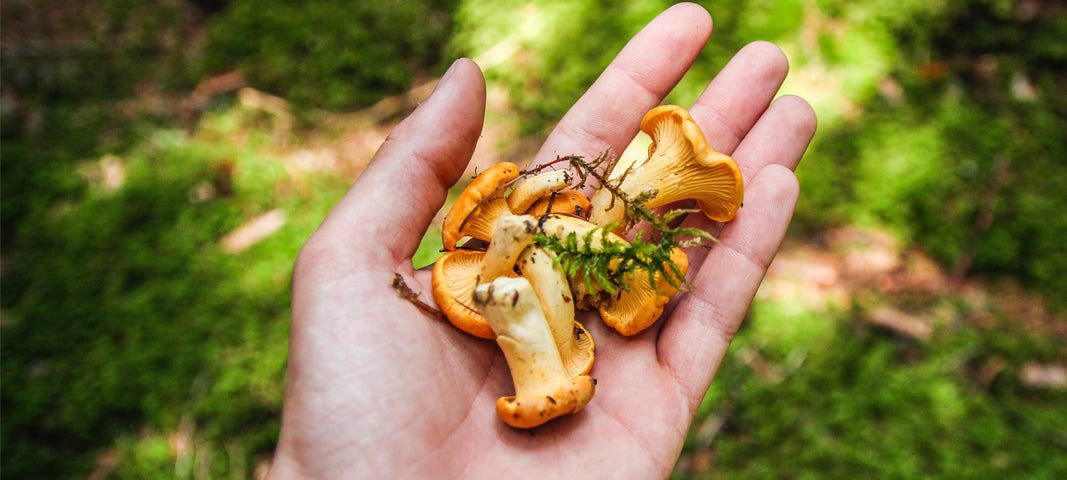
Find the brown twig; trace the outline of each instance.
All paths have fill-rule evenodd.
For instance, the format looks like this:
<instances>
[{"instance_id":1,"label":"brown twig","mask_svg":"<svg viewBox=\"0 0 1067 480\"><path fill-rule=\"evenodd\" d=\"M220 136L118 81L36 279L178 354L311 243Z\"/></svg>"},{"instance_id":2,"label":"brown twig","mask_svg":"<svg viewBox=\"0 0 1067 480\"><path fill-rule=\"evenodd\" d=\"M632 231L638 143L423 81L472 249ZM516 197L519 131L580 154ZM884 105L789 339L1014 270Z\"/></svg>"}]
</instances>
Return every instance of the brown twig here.
<instances>
[{"instance_id":1,"label":"brown twig","mask_svg":"<svg viewBox=\"0 0 1067 480\"><path fill-rule=\"evenodd\" d=\"M444 313L418 299L419 293L412 290L406 283L402 275L396 273L392 280L391 285L397 292L400 297L410 302L422 312L435 317L443 321L449 321Z\"/></svg>"}]
</instances>

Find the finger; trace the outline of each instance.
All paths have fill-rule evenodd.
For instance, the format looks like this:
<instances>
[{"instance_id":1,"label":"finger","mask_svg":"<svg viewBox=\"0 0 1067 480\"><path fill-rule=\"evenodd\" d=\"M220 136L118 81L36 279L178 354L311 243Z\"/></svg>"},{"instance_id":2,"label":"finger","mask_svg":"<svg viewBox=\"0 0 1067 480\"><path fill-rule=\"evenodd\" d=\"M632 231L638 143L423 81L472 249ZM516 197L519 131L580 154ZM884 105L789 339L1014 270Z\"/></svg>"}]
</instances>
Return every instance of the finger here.
<instances>
[{"instance_id":1,"label":"finger","mask_svg":"<svg viewBox=\"0 0 1067 480\"><path fill-rule=\"evenodd\" d=\"M723 230L719 243L714 246L693 280L692 286L680 301L660 333L658 340L659 361L667 370L672 371L694 410L698 406L768 267L783 239L795 206L798 193L797 179L789 169L778 165L770 165L760 170L753 180L746 205Z\"/></svg>"},{"instance_id":2,"label":"finger","mask_svg":"<svg viewBox=\"0 0 1067 480\"><path fill-rule=\"evenodd\" d=\"M446 198L448 188L458 180L472 155L483 124L485 105L485 86L484 79L477 65L467 59L458 59L442 77L431 96L393 130L384 142L369 165L323 223L320 232L329 231L331 235L323 235L351 245L371 241L377 248L368 250L390 255L395 259L409 259L417 248L423 233Z\"/></svg>"},{"instance_id":3,"label":"finger","mask_svg":"<svg viewBox=\"0 0 1067 480\"><path fill-rule=\"evenodd\" d=\"M577 155L594 158L606 149L619 155L637 132L642 117L652 108L658 105L688 70L709 38L712 27L711 16L701 7L694 4L678 4L663 12L632 38L591 87L575 104L556 126L534 159L534 165L545 164L558 156Z\"/></svg>"},{"instance_id":4,"label":"finger","mask_svg":"<svg viewBox=\"0 0 1067 480\"><path fill-rule=\"evenodd\" d=\"M747 186L755 173L768 165L780 165L795 170L815 133L817 123L815 113L807 102L799 97L788 95L776 99L751 129L734 152L733 157L738 164ZM700 228L717 236L723 226L699 214L687 216L682 226ZM706 248L695 248L687 250L690 271L695 272L699 270L708 252ZM749 195L746 191L746 203L740 210L747 208Z\"/></svg>"},{"instance_id":5,"label":"finger","mask_svg":"<svg viewBox=\"0 0 1067 480\"><path fill-rule=\"evenodd\" d=\"M746 182L752 179L755 173L770 164L777 164L795 170L814 135L817 127L817 120L814 110L804 99L790 94L776 99L752 128L734 151L734 157Z\"/></svg>"},{"instance_id":6,"label":"finger","mask_svg":"<svg viewBox=\"0 0 1067 480\"><path fill-rule=\"evenodd\" d=\"M772 43L760 41L749 44L742 48L715 77L690 109L690 114L701 128L710 145L718 151L731 154L768 107L780 88L788 70L788 60L782 51Z\"/></svg>"}]
</instances>

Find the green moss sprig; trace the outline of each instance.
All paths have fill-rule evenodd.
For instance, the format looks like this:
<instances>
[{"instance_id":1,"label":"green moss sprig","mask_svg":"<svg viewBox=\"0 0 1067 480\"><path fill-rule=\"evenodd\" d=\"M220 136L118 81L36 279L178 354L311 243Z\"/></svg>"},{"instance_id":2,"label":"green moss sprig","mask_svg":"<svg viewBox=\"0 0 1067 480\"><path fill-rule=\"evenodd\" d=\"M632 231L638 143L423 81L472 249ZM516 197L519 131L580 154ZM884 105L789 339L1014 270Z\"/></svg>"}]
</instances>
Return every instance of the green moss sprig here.
<instances>
[{"instance_id":1,"label":"green moss sprig","mask_svg":"<svg viewBox=\"0 0 1067 480\"><path fill-rule=\"evenodd\" d=\"M613 296L620 291L629 291L629 285L623 281L625 275L640 270L647 274L650 285L661 293L654 276L658 273L675 289L684 290L688 284L680 268L671 258L673 248L706 245L705 240L716 242L716 238L707 232L697 228L671 227L672 223L683 215L697 211L688 209L675 209L660 215L645 207L645 203L656 195L655 191L647 191L633 199L619 188L629 169L613 181L607 178L607 174L616 162L605 152L591 162L579 156L560 157L538 169L564 161L578 172L579 181L574 188L582 188L591 177L614 195L613 201L621 201L626 205L627 231L641 220L648 225L658 239L644 240L645 230L639 230L631 242L612 240L608 234L619 226L613 223L590 230L581 239L573 232L561 240L540 231L535 238L535 244L556 254L556 261L572 279L580 278L591 291L601 290ZM593 248L592 240L597 230L601 231L601 241L598 248Z\"/></svg>"}]
</instances>

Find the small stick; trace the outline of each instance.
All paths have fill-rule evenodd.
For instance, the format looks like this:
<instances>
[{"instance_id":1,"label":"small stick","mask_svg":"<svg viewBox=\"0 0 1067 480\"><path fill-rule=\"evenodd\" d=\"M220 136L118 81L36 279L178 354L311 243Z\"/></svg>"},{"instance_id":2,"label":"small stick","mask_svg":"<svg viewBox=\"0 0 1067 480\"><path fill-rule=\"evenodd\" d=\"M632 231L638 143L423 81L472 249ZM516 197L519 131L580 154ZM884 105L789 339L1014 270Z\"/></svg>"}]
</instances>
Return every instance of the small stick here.
<instances>
[{"instance_id":1,"label":"small stick","mask_svg":"<svg viewBox=\"0 0 1067 480\"><path fill-rule=\"evenodd\" d=\"M412 290L406 283L403 277L397 272L392 279L391 285L397 292L400 297L407 300L424 313L436 317L441 320L448 322L448 318L444 313L420 300L418 297L420 294Z\"/></svg>"}]
</instances>

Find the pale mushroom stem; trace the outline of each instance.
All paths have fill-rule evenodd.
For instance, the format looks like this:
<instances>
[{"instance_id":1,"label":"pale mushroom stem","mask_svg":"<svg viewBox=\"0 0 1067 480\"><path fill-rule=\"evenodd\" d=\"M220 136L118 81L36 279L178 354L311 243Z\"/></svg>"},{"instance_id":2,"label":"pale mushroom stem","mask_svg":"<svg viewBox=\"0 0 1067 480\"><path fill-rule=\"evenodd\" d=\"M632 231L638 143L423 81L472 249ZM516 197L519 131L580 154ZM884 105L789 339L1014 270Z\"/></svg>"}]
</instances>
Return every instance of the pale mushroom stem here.
<instances>
[{"instance_id":1,"label":"pale mushroom stem","mask_svg":"<svg viewBox=\"0 0 1067 480\"><path fill-rule=\"evenodd\" d=\"M537 200L568 187L572 181L572 174L567 170L557 170L543 173L526 179L513 190L506 198L511 211L518 214L526 212Z\"/></svg>"},{"instance_id":2,"label":"pale mushroom stem","mask_svg":"<svg viewBox=\"0 0 1067 480\"><path fill-rule=\"evenodd\" d=\"M538 298L529 282L522 277L514 278L499 278L492 283L479 285L474 294L475 303L482 312L497 335L496 340L504 354L511 371L517 397L545 395L554 381L566 380L567 375L546 318L542 311Z\"/></svg>"},{"instance_id":3,"label":"pale mushroom stem","mask_svg":"<svg viewBox=\"0 0 1067 480\"><path fill-rule=\"evenodd\" d=\"M537 219L531 216L506 214L498 220L492 236L492 240L488 246L478 283L487 283L499 277L505 276L512 271L521 252L532 243L537 231Z\"/></svg>"},{"instance_id":4,"label":"pale mushroom stem","mask_svg":"<svg viewBox=\"0 0 1067 480\"><path fill-rule=\"evenodd\" d=\"M589 238L589 247L595 250L602 248L604 233L600 226L589 221L571 216L555 215L550 215L541 222L541 229L547 236L553 236L563 241L573 232L580 246L584 246L587 234L592 230L592 234ZM627 242L621 237L608 231L607 235L610 242Z\"/></svg>"},{"instance_id":5,"label":"pale mushroom stem","mask_svg":"<svg viewBox=\"0 0 1067 480\"><path fill-rule=\"evenodd\" d=\"M474 293L474 302L496 334L497 342L503 352L512 375L516 395L498 398L496 406L498 416L507 424L517 428L533 428L559 416L578 411L590 401L595 391L595 381L587 375L570 376L566 371L537 297L528 281L520 277L513 278L501 277L491 283L478 285Z\"/></svg>"},{"instance_id":6,"label":"pale mushroom stem","mask_svg":"<svg viewBox=\"0 0 1067 480\"><path fill-rule=\"evenodd\" d=\"M569 281L562 267L554 262L556 255L552 252L532 245L524 250L518 259L518 265L523 277L529 281L537 296L565 368L572 375L589 373L595 357L593 340L583 326L575 321L575 304Z\"/></svg>"},{"instance_id":7,"label":"pale mushroom stem","mask_svg":"<svg viewBox=\"0 0 1067 480\"><path fill-rule=\"evenodd\" d=\"M530 247L524 250L517 261L523 276L533 285L542 309L556 343L562 352L567 351L564 347L573 343L573 334L574 310L571 290L565 274L559 265L554 265L555 254L542 248Z\"/></svg>"}]
</instances>

